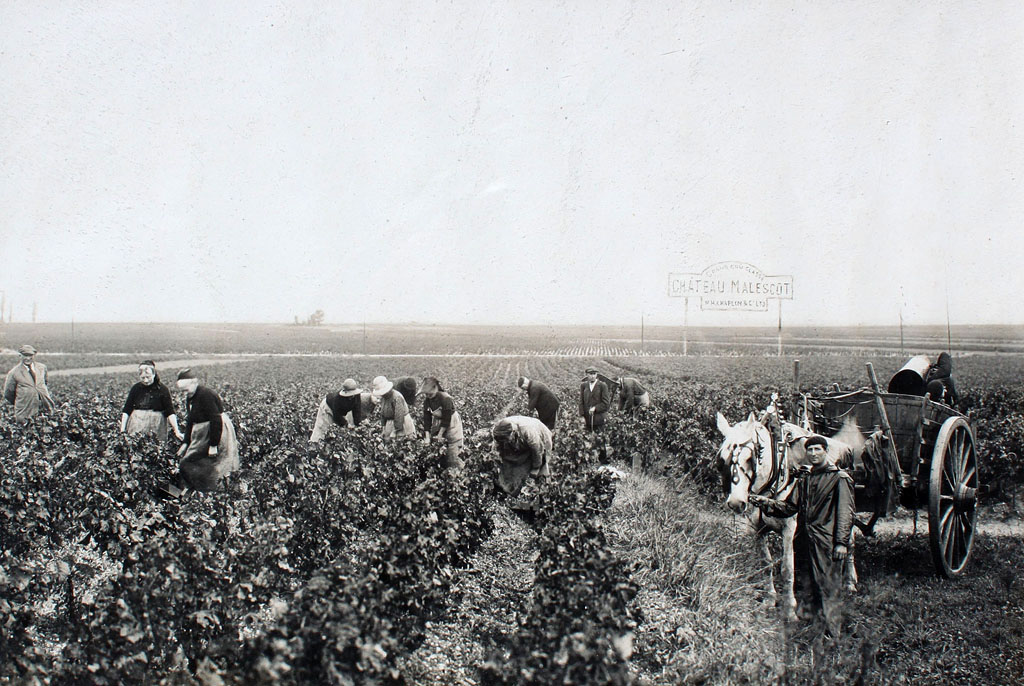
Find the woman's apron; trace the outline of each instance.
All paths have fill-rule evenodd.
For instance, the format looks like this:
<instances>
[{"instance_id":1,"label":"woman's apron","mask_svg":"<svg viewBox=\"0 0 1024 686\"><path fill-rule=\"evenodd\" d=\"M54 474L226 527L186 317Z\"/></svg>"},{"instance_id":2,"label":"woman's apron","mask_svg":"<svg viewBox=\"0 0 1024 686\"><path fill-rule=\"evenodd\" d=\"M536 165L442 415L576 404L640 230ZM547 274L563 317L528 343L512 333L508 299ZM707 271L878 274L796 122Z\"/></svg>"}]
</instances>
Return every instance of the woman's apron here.
<instances>
[{"instance_id":1,"label":"woman's apron","mask_svg":"<svg viewBox=\"0 0 1024 686\"><path fill-rule=\"evenodd\" d=\"M219 479L236 470L240 467L237 439L233 425L227 412L221 414L223 426L216 456L208 456L209 440L209 422L202 422L193 426L189 445L180 465L181 472L189 486L198 490L212 490Z\"/></svg>"},{"instance_id":2,"label":"woman's apron","mask_svg":"<svg viewBox=\"0 0 1024 686\"><path fill-rule=\"evenodd\" d=\"M446 446L446 457L443 465L446 469L450 467L459 468L464 467L464 462L460 459L460 454L464 445L464 435L462 422L458 411L453 411L449 428L445 436ZM442 408L439 407L431 410L432 420L431 424L432 434L436 435L441 429Z\"/></svg>"},{"instance_id":3,"label":"woman's apron","mask_svg":"<svg viewBox=\"0 0 1024 686\"><path fill-rule=\"evenodd\" d=\"M166 441L168 430L168 423L167 418L162 412L153 410L136 409L130 414L126 429L127 434L156 433L161 442Z\"/></svg>"}]
</instances>

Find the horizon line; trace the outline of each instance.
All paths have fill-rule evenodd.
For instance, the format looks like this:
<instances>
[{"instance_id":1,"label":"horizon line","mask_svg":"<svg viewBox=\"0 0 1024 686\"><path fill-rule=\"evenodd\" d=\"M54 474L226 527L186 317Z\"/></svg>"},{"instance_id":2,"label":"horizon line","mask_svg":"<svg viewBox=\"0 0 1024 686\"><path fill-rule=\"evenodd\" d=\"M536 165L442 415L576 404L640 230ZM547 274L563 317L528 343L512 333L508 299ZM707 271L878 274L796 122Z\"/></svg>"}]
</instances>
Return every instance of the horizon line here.
<instances>
[{"instance_id":1,"label":"horizon line","mask_svg":"<svg viewBox=\"0 0 1024 686\"><path fill-rule=\"evenodd\" d=\"M383 322L360 321L326 322L319 325L297 324L293 322L271 321L144 321L140 320L110 321L83 321L63 320L57 321L23 322L0 322L0 329L5 326L99 325L176 325L221 326L231 325L248 326L267 326L318 329L342 326L358 328L376 326L486 327L527 328L640 328L641 324L635 323L521 323L485 322L464 323L419 321ZM642 325L647 327L699 329L765 329L776 330L777 326L770 324L703 324L699 325L669 324L652 322ZM933 322L926 323L902 324L903 328L944 327L956 328L969 327L999 327L1024 328L1024 322L1012 323L961 323ZM793 323L782 329L813 328L833 328L837 329L870 327L901 328L899 323L877 323L861 322L853 324L827 324Z\"/></svg>"}]
</instances>

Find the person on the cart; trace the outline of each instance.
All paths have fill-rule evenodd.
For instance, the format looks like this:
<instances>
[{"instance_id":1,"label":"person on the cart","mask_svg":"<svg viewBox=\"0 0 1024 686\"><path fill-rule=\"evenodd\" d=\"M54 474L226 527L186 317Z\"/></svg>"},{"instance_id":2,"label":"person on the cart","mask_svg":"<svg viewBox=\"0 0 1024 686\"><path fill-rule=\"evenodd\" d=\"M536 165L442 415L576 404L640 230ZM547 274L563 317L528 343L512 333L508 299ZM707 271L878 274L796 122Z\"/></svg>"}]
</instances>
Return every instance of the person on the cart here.
<instances>
[{"instance_id":1,"label":"person on the cart","mask_svg":"<svg viewBox=\"0 0 1024 686\"><path fill-rule=\"evenodd\" d=\"M797 526L794 544L796 582L804 605L804 615L822 613L828 633L837 636L841 618L841 593L844 564L849 550L854 512L854 493L852 477L827 459L827 441L823 436L813 435L805 441L806 465L798 471L798 483L785 500L774 500L755 496L750 499L768 514L779 517L797 516Z\"/></svg>"},{"instance_id":2,"label":"person on the cart","mask_svg":"<svg viewBox=\"0 0 1024 686\"><path fill-rule=\"evenodd\" d=\"M955 407L960 401L951 375L952 369L952 361L949 352L943 352L939 354L937 362L929 366L925 378L927 386L927 392L933 400Z\"/></svg>"}]
</instances>

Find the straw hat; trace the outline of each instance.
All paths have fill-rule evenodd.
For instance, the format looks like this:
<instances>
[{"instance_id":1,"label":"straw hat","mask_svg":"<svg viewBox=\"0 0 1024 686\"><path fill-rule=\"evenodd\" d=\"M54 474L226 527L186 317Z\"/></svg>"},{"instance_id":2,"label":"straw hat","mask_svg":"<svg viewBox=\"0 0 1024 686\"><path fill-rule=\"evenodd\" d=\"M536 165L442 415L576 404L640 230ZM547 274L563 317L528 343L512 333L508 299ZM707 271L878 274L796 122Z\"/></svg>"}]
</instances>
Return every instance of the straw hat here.
<instances>
[{"instance_id":1,"label":"straw hat","mask_svg":"<svg viewBox=\"0 0 1024 686\"><path fill-rule=\"evenodd\" d=\"M348 378L342 383L342 388L339 392L339 395L347 397L362 393L362 389L358 388L356 381L352 378Z\"/></svg>"},{"instance_id":2,"label":"straw hat","mask_svg":"<svg viewBox=\"0 0 1024 686\"><path fill-rule=\"evenodd\" d=\"M371 392L374 397L380 397L392 390L394 384L388 380L385 376L378 376L373 379L372 384L372 390Z\"/></svg>"}]
</instances>

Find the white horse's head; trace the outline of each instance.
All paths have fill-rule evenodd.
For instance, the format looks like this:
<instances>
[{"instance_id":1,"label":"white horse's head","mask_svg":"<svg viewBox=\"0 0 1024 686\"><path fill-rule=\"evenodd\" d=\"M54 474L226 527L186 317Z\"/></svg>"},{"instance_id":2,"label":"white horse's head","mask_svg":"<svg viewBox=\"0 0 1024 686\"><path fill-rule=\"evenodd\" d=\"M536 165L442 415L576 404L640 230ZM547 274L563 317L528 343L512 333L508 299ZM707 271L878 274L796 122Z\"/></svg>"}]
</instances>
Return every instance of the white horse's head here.
<instances>
[{"instance_id":1,"label":"white horse's head","mask_svg":"<svg viewBox=\"0 0 1024 686\"><path fill-rule=\"evenodd\" d=\"M716 463L723 480L723 488L728 494L727 504L735 513L743 512L747 507L749 493L756 492L775 476L771 451L772 449L770 431L756 419L752 412L747 419L731 425L721 413L717 413L716 418L718 427L724 438L718 453Z\"/></svg>"}]
</instances>

